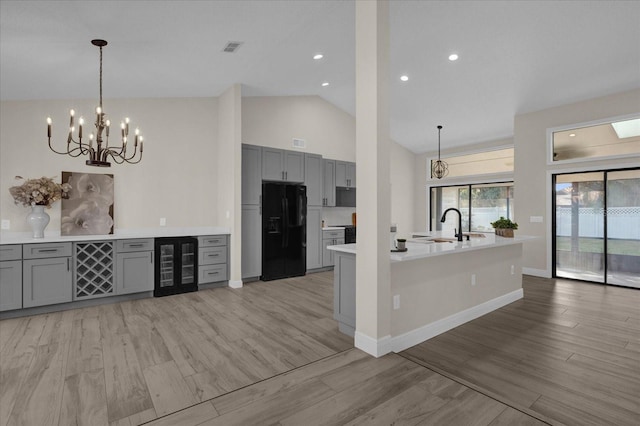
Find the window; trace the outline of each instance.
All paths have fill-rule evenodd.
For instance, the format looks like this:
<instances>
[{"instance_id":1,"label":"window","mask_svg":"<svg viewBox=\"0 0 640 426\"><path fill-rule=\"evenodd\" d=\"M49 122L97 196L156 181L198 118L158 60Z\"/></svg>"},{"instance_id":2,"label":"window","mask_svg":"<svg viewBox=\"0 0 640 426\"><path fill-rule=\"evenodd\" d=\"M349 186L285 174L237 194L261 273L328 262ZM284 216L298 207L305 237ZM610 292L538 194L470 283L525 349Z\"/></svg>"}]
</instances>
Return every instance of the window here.
<instances>
[{"instance_id":1,"label":"window","mask_svg":"<svg viewBox=\"0 0 640 426\"><path fill-rule=\"evenodd\" d=\"M447 208L454 207L461 211L463 231L486 232L494 232L491 223L502 216L514 220L514 191L513 182L506 182L502 183L474 184L451 186L432 187L430 201L431 210L430 215L430 231L452 231L457 225L457 220L447 220L444 224L440 220L443 213Z\"/></svg>"},{"instance_id":2,"label":"window","mask_svg":"<svg viewBox=\"0 0 640 426\"><path fill-rule=\"evenodd\" d=\"M441 158L447 163L449 172L447 178L463 177L477 175L501 173L513 173L514 163L514 148L510 147L462 155L451 156ZM429 163L429 170L433 170L432 163L437 159L431 159Z\"/></svg>"}]
</instances>

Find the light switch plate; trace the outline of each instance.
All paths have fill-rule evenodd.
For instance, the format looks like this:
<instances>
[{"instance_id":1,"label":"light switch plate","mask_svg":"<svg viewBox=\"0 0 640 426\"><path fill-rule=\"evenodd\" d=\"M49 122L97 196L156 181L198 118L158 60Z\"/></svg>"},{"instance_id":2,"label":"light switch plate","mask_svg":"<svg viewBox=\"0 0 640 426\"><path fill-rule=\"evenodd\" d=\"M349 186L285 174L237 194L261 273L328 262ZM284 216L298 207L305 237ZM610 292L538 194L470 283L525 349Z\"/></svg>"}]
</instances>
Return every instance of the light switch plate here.
<instances>
[{"instance_id":1,"label":"light switch plate","mask_svg":"<svg viewBox=\"0 0 640 426\"><path fill-rule=\"evenodd\" d=\"M533 223L542 223L543 221L543 216L530 216L530 222Z\"/></svg>"},{"instance_id":2,"label":"light switch plate","mask_svg":"<svg viewBox=\"0 0 640 426\"><path fill-rule=\"evenodd\" d=\"M166 218L160 218L160 226L166 226Z\"/></svg>"},{"instance_id":3,"label":"light switch plate","mask_svg":"<svg viewBox=\"0 0 640 426\"><path fill-rule=\"evenodd\" d=\"M4 230L9 230L10 228L10 220L5 219L1 221L1 229Z\"/></svg>"}]
</instances>

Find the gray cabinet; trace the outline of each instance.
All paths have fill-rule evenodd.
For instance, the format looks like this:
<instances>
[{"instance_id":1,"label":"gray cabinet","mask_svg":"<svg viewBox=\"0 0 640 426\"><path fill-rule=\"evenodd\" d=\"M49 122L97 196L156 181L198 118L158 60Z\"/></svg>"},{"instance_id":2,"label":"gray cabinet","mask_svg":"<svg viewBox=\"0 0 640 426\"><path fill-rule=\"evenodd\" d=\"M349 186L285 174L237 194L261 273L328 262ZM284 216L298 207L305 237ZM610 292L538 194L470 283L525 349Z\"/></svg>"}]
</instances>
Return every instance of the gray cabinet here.
<instances>
[{"instance_id":1,"label":"gray cabinet","mask_svg":"<svg viewBox=\"0 0 640 426\"><path fill-rule=\"evenodd\" d=\"M68 302L72 301L72 293L73 289L71 261L72 243L50 244L23 244L23 308Z\"/></svg>"},{"instance_id":2,"label":"gray cabinet","mask_svg":"<svg viewBox=\"0 0 640 426\"><path fill-rule=\"evenodd\" d=\"M22 245L4 245L0 247L0 311L18 309L22 308Z\"/></svg>"},{"instance_id":3,"label":"gray cabinet","mask_svg":"<svg viewBox=\"0 0 640 426\"><path fill-rule=\"evenodd\" d=\"M356 165L352 162L336 161L336 169L335 173L336 179L336 186L341 187L356 188Z\"/></svg>"},{"instance_id":4,"label":"gray cabinet","mask_svg":"<svg viewBox=\"0 0 640 426\"><path fill-rule=\"evenodd\" d=\"M323 230L323 242L322 263L323 267L333 266L335 262L334 259L334 252L326 248L332 245L339 245L345 243L344 234L344 230Z\"/></svg>"},{"instance_id":5,"label":"gray cabinet","mask_svg":"<svg viewBox=\"0 0 640 426\"><path fill-rule=\"evenodd\" d=\"M304 154L305 162L304 172L305 176L304 183L307 189L306 193L307 195L307 206L323 206L323 168L324 168L322 156L315 154L309 154Z\"/></svg>"},{"instance_id":6,"label":"gray cabinet","mask_svg":"<svg viewBox=\"0 0 640 426\"><path fill-rule=\"evenodd\" d=\"M321 223L322 219L322 208L317 206L307 207L307 235L306 264L307 270L321 268L323 265L323 247L322 245L323 239Z\"/></svg>"},{"instance_id":7,"label":"gray cabinet","mask_svg":"<svg viewBox=\"0 0 640 426\"><path fill-rule=\"evenodd\" d=\"M217 235L213 236L202 236L198 237L198 284L208 284L228 280L228 239L226 235Z\"/></svg>"},{"instance_id":8,"label":"gray cabinet","mask_svg":"<svg viewBox=\"0 0 640 426\"><path fill-rule=\"evenodd\" d=\"M241 168L242 182L242 204L260 204L260 200L262 188L262 148L257 146L242 144L242 164Z\"/></svg>"},{"instance_id":9,"label":"gray cabinet","mask_svg":"<svg viewBox=\"0 0 640 426\"><path fill-rule=\"evenodd\" d=\"M261 207L258 205L242 205L242 215L241 219L242 223L241 248L242 270L242 278L253 278L261 276L262 248L262 234Z\"/></svg>"},{"instance_id":10,"label":"gray cabinet","mask_svg":"<svg viewBox=\"0 0 640 426\"><path fill-rule=\"evenodd\" d=\"M116 243L116 294L128 294L149 291L153 291L154 287L154 243L153 239L133 239L129 240L118 240Z\"/></svg>"},{"instance_id":11,"label":"gray cabinet","mask_svg":"<svg viewBox=\"0 0 640 426\"><path fill-rule=\"evenodd\" d=\"M323 193L322 206L333 207L336 205L336 173L335 175L336 167L336 161L324 159L323 162Z\"/></svg>"},{"instance_id":12,"label":"gray cabinet","mask_svg":"<svg viewBox=\"0 0 640 426\"><path fill-rule=\"evenodd\" d=\"M262 179L270 181L304 182L304 154L300 152L263 147L262 150Z\"/></svg>"}]
</instances>

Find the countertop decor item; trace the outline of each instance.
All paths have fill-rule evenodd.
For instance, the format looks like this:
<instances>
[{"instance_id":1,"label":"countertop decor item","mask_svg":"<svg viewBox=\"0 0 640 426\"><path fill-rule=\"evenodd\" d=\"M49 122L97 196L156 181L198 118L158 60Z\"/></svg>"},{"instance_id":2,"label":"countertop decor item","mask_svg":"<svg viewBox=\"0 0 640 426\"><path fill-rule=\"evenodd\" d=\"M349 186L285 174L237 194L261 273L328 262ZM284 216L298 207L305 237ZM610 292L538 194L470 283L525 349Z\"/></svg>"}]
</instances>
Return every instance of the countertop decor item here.
<instances>
[{"instance_id":1,"label":"countertop decor item","mask_svg":"<svg viewBox=\"0 0 640 426\"><path fill-rule=\"evenodd\" d=\"M441 160L440 151L440 134L443 127L442 125L438 125L438 160L432 162L432 176L438 179L442 179L444 177L448 175L448 165L445 161Z\"/></svg>"},{"instance_id":2,"label":"countertop decor item","mask_svg":"<svg viewBox=\"0 0 640 426\"><path fill-rule=\"evenodd\" d=\"M518 224L512 221L501 216L497 221L491 223L495 230L496 235L509 238L514 238L514 230L518 230Z\"/></svg>"},{"instance_id":3,"label":"countertop decor item","mask_svg":"<svg viewBox=\"0 0 640 426\"><path fill-rule=\"evenodd\" d=\"M33 238L44 238L44 231L50 220L49 215L44 211L45 207L50 208L55 201L66 198L67 194L70 189L70 185L55 183L52 178L42 177L38 179L25 179L17 175L15 179L24 180L23 184L9 188L9 192L13 196L15 204L21 204L26 207L31 207L31 212L27 215L26 220L33 232Z\"/></svg>"},{"instance_id":4,"label":"countertop decor item","mask_svg":"<svg viewBox=\"0 0 640 426\"><path fill-rule=\"evenodd\" d=\"M75 130L75 111L71 108L69 130L66 146L66 151L57 151L51 146L52 120L49 116L47 120L48 147L55 153L75 157L82 155L88 155L87 165L99 167L110 167L109 157L118 164L126 163L135 164L141 161L143 150L143 138L140 134L139 129L135 128L135 136L133 142L133 149L128 150L129 118L125 118L120 125L120 146L109 147L109 139L111 122L106 118L103 110L102 83L102 48L108 44L106 40L95 39L90 42L100 48L100 67L99 106L95 109L96 117L95 125L97 134L90 133L88 143L82 141L84 120L81 116L78 121L78 128L77 141L72 138Z\"/></svg>"}]
</instances>

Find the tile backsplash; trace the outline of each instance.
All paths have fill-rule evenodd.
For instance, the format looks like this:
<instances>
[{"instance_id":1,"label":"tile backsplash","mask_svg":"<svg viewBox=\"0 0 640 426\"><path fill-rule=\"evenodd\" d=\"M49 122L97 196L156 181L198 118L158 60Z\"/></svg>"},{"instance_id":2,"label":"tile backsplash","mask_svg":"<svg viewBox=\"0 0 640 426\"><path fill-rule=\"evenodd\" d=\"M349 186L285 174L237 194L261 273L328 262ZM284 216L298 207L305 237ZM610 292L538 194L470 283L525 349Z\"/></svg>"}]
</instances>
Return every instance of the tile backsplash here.
<instances>
[{"instance_id":1,"label":"tile backsplash","mask_svg":"<svg viewBox=\"0 0 640 426\"><path fill-rule=\"evenodd\" d=\"M324 207L322 210L322 217L325 222L325 226L338 225L348 225L352 224L352 215L357 209L350 207Z\"/></svg>"}]
</instances>

